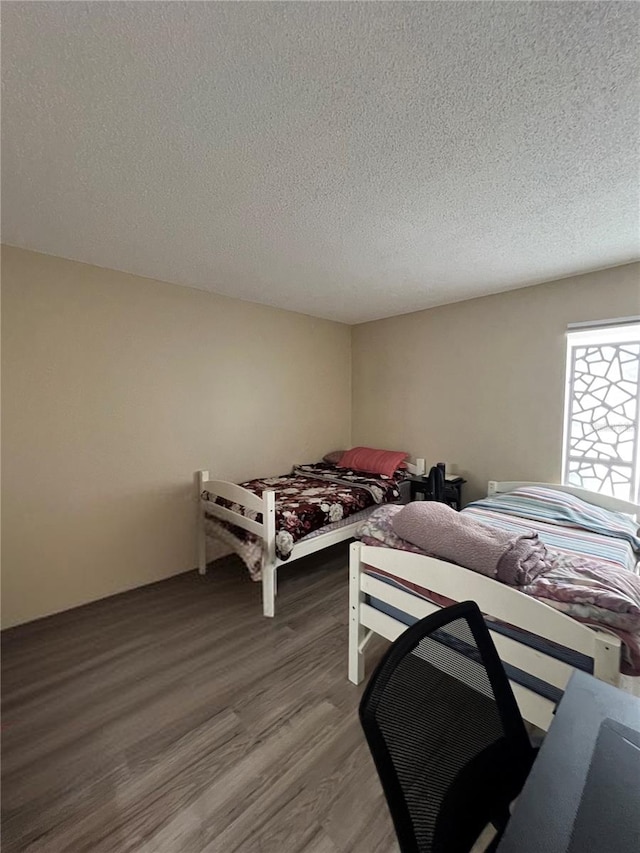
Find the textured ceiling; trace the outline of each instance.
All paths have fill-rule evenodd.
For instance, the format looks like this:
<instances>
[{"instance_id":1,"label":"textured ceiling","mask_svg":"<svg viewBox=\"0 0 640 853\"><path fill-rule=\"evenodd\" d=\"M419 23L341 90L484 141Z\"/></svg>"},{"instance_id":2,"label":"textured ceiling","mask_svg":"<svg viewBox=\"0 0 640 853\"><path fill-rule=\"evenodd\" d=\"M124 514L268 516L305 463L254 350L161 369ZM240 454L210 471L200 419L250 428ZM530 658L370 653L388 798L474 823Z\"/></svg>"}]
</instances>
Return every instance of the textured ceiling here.
<instances>
[{"instance_id":1,"label":"textured ceiling","mask_svg":"<svg viewBox=\"0 0 640 853\"><path fill-rule=\"evenodd\" d=\"M600 2L259 3L2 3L3 242L350 323L378 318L633 260L639 255L639 6L635 3Z\"/></svg>"}]
</instances>

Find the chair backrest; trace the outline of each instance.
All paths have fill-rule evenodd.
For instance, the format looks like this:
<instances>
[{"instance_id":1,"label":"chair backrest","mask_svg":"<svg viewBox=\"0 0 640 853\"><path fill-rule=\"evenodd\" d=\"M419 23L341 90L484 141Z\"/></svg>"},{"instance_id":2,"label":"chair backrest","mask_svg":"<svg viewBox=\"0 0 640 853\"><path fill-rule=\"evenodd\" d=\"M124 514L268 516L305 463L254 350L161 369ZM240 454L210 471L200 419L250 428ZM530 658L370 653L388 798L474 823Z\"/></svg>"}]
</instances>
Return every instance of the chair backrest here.
<instances>
[{"instance_id":1,"label":"chair backrest","mask_svg":"<svg viewBox=\"0 0 640 853\"><path fill-rule=\"evenodd\" d=\"M371 677L360 704L360 719L382 784L403 853L460 853L469 851L485 825L508 816L508 804L519 794L535 756L509 683L480 610L474 602L465 602L437 611L406 630L390 648Z\"/></svg>"}]
</instances>

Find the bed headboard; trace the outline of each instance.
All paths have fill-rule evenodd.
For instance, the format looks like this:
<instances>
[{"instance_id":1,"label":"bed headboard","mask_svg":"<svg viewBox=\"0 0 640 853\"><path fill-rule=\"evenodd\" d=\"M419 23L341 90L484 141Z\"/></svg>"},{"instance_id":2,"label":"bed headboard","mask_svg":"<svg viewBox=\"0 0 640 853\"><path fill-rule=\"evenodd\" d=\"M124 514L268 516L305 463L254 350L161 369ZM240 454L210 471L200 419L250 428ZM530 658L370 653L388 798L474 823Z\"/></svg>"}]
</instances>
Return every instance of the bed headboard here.
<instances>
[{"instance_id":1,"label":"bed headboard","mask_svg":"<svg viewBox=\"0 0 640 853\"><path fill-rule=\"evenodd\" d=\"M416 458L415 463L412 463L407 460L406 463L407 469L409 473L415 476L422 476L425 472L425 460L422 458Z\"/></svg>"},{"instance_id":2,"label":"bed headboard","mask_svg":"<svg viewBox=\"0 0 640 853\"><path fill-rule=\"evenodd\" d=\"M598 493L575 486L537 482L519 481L488 481L488 496L509 492L521 487L527 487L536 486L568 493L580 498L585 501L608 510L620 512L631 515L640 521L640 505L621 499Z\"/></svg>"}]
</instances>

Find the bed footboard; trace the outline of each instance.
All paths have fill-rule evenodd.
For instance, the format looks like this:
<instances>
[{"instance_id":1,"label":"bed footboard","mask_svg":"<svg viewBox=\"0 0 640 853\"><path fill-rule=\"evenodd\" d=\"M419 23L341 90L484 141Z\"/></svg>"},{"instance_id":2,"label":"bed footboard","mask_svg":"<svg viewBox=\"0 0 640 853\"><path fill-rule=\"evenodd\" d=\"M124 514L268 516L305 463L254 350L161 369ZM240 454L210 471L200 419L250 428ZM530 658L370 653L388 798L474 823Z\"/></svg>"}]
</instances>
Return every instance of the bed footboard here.
<instances>
[{"instance_id":1,"label":"bed footboard","mask_svg":"<svg viewBox=\"0 0 640 853\"><path fill-rule=\"evenodd\" d=\"M196 496L198 509L197 524L197 550L198 570L200 575L205 575L207 570L206 547L205 517L204 506L201 496L204 489L204 483L209 480L209 472L206 470L201 470L196 473Z\"/></svg>"},{"instance_id":2,"label":"bed footboard","mask_svg":"<svg viewBox=\"0 0 640 853\"><path fill-rule=\"evenodd\" d=\"M391 615L400 611L413 619L420 619L440 609L437 605L366 573L365 568L379 569L407 582L418 585L452 601L475 600L483 613L491 614L493 620L503 622L592 659L594 676L618 687L621 642L616 636L594 630L515 589L461 567L433 558L412 553L355 543L351 546L350 563L349 638L348 669L349 679L356 685L363 680L365 672L365 646L374 634L392 641L406 630L407 624ZM545 683L555 695L564 690L575 667L544 651L535 649L511 637L492 630L492 637L503 663L529 676L528 683ZM544 730L550 725L556 701L511 679L512 687L524 718Z\"/></svg>"},{"instance_id":3,"label":"bed footboard","mask_svg":"<svg viewBox=\"0 0 640 853\"><path fill-rule=\"evenodd\" d=\"M201 470L196 473L198 509L197 538L198 570L201 575L207 573L205 515L208 514L258 536L263 542L262 572L263 615L273 617L275 610L276 582L275 523L275 510L276 494L274 490L266 490L261 497L237 484L225 481L209 479L209 471ZM211 501L205 501L200 497L205 490L214 496L223 498L262 517L262 523L244 514Z\"/></svg>"}]
</instances>

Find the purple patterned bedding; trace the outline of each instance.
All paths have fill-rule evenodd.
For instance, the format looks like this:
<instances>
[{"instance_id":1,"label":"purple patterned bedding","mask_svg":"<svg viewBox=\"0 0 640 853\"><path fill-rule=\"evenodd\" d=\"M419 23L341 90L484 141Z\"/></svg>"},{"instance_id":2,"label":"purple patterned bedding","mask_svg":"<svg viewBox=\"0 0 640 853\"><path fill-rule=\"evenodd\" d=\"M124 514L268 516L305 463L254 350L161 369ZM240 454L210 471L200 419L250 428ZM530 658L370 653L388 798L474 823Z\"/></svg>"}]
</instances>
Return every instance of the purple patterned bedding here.
<instances>
[{"instance_id":1,"label":"purple patterned bedding","mask_svg":"<svg viewBox=\"0 0 640 853\"><path fill-rule=\"evenodd\" d=\"M392 477L368 474L321 463L296 466L290 475L251 480L239 485L259 496L266 490L276 490L276 554L282 561L289 558L295 544L310 533L376 505L399 500L399 484L406 474L400 471ZM220 538L243 558L253 580L260 580L262 553L262 541L252 533L207 514L205 510L207 532ZM204 501L212 501L262 523L261 514L204 491L201 496Z\"/></svg>"},{"instance_id":2,"label":"purple patterned bedding","mask_svg":"<svg viewBox=\"0 0 640 853\"><path fill-rule=\"evenodd\" d=\"M631 675L640 675L640 577L626 568L607 560L589 560L580 552L572 552L566 547L561 551L556 551L553 566L528 585L516 588L583 623L608 630L619 636L624 645L621 672ZM358 538L366 544L426 554L426 552L398 537L391 525L392 516L402 508L400 506L378 507L357 531ZM536 522L513 518L520 529L537 530Z\"/></svg>"}]
</instances>

